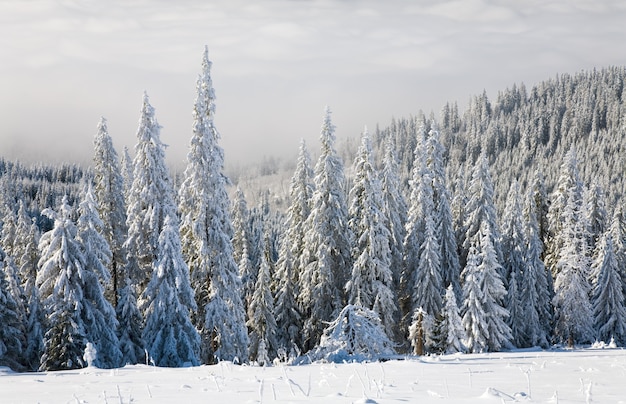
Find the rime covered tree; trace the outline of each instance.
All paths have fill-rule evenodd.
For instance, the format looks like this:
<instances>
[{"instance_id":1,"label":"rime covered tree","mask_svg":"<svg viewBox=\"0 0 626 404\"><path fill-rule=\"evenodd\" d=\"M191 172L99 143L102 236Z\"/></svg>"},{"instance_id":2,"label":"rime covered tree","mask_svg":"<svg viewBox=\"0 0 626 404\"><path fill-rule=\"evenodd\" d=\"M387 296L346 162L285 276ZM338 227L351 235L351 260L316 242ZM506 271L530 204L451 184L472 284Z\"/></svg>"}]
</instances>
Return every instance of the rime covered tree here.
<instances>
[{"instance_id":1,"label":"rime covered tree","mask_svg":"<svg viewBox=\"0 0 626 404\"><path fill-rule=\"evenodd\" d=\"M9 283L7 280L7 272L6 267L10 259L1 248L0 251L0 323L2 326L0 328L0 366L6 366L16 371L22 370L23 352L25 342L24 335L24 325L20 318L18 305L9 290Z\"/></svg>"},{"instance_id":2,"label":"rime covered tree","mask_svg":"<svg viewBox=\"0 0 626 404\"><path fill-rule=\"evenodd\" d=\"M124 272L127 264L124 244L128 231L126 223L126 207L124 197L124 182L117 153L113 146L112 140L108 132L106 118L102 118L98 124L98 130L94 140L94 174L95 194L97 202L98 212L103 224L102 233L111 250L111 257L108 267L111 277L111 282L107 285L106 294L113 305L117 305L119 290L123 286L122 281Z\"/></svg>"},{"instance_id":3,"label":"rime covered tree","mask_svg":"<svg viewBox=\"0 0 626 404\"><path fill-rule=\"evenodd\" d=\"M442 352L449 354L459 352L465 352L466 348L463 342L467 339L467 335L463 326L459 308L452 283L447 288L445 292L441 319L436 323L438 324L437 333L440 340L438 344Z\"/></svg>"},{"instance_id":4,"label":"rime covered tree","mask_svg":"<svg viewBox=\"0 0 626 404\"><path fill-rule=\"evenodd\" d=\"M181 215L181 238L183 255L189 268L197 309L194 319L201 336L201 363L213 363L218 359L247 361L248 355L248 338L245 323L245 313L240 294L241 286L238 267L233 254L233 230L229 208L230 203L226 190L227 180L223 173L224 152L218 143L220 136L214 124L215 96L210 73L211 63L208 57L208 50L206 46L202 59L202 69L196 84L196 98L193 110L193 127L184 178L179 191L179 211Z\"/></svg>"},{"instance_id":5,"label":"rime covered tree","mask_svg":"<svg viewBox=\"0 0 626 404\"><path fill-rule=\"evenodd\" d=\"M389 246L390 233L385 224L381 184L373 162L370 139L366 129L354 164L355 176L352 189L350 190L349 225L352 233L355 237L355 246L353 250L353 264L351 277L345 286L349 304L359 305L372 310L378 314L389 337L393 337L397 331L397 307L393 284L393 274L390 267L391 263L391 252Z\"/></svg>"},{"instance_id":6,"label":"rime covered tree","mask_svg":"<svg viewBox=\"0 0 626 404\"><path fill-rule=\"evenodd\" d=\"M553 303L555 310L555 327L554 334L557 339L568 344L592 342L594 336L592 307L589 299L590 289L589 280L590 264L587 252L587 245L585 220L581 220L580 195L576 186L572 186L568 190L567 202L560 216L563 222L560 231L561 248L558 252L558 258L555 269L557 274L554 286L555 292Z\"/></svg>"},{"instance_id":7,"label":"rime covered tree","mask_svg":"<svg viewBox=\"0 0 626 404\"><path fill-rule=\"evenodd\" d=\"M277 347L276 335L277 333L277 326L274 314L274 300L271 289L271 281L270 266L268 262L267 255L263 253L254 290L248 309L248 319L247 324L250 336L250 357L261 365L267 365L272 358L276 357Z\"/></svg>"},{"instance_id":8,"label":"rime covered tree","mask_svg":"<svg viewBox=\"0 0 626 404\"><path fill-rule=\"evenodd\" d=\"M152 277L145 290L143 298L146 323L142 335L149 355L157 366L176 367L199 364L198 356L200 345L200 336L190 320L190 312L197 309L189 279L189 270L182 257L177 219L167 215L159 240L157 251L157 256L152 273Z\"/></svg>"},{"instance_id":9,"label":"rime covered tree","mask_svg":"<svg viewBox=\"0 0 626 404\"><path fill-rule=\"evenodd\" d=\"M391 267L394 280L394 285L397 290L399 285L402 267L404 249L403 244L406 230L405 225L407 218L408 207L402 191L402 185L401 180L398 174L400 170L391 136L386 140L381 176L383 203L383 212L385 216L385 223L390 232L390 237Z\"/></svg>"},{"instance_id":10,"label":"rime covered tree","mask_svg":"<svg viewBox=\"0 0 626 404\"><path fill-rule=\"evenodd\" d=\"M300 146L296 169L291 181L289 198L290 202L285 223L286 230L280 244L279 258L277 262L275 276L277 285L275 314L278 333L278 346L286 351L285 353L295 357L302 348L302 339L300 333L302 326L302 317L297 301L299 293L298 285L302 270L301 266L306 230L304 224L310 213L310 205L313 192L313 172L306 144L302 139Z\"/></svg>"},{"instance_id":11,"label":"rime covered tree","mask_svg":"<svg viewBox=\"0 0 626 404\"><path fill-rule=\"evenodd\" d=\"M119 291L118 303L116 307L116 313L119 323L117 335L118 335L119 345L122 356L121 364L135 364L144 362L145 351L144 344L142 337L142 330L143 318L137 304L137 298L135 294L135 289L131 283L130 278L125 276L123 284Z\"/></svg>"},{"instance_id":12,"label":"rime covered tree","mask_svg":"<svg viewBox=\"0 0 626 404\"><path fill-rule=\"evenodd\" d=\"M135 157L133 161L133 181L129 190L127 212L128 237L124 244L127 253L129 276L137 289L138 294L142 293L145 286L150 278L154 261L156 259L158 239L166 216L172 217L176 214L173 201L174 199L171 181L165 162L165 146L160 139L160 126L156 120L154 108L150 105L148 96L144 93L139 127L137 131L137 143L135 147Z\"/></svg>"},{"instance_id":13,"label":"rime covered tree","mask_svg":"<svg viewBox=\"0 0 626 404\"><path fill-rule=\"evenodd\" d=\"M83 298L86 306L89 310L85 312L85 324L87 340L93 344L96 349L97 355L94 364L99 367L109 368L119 366L121 358L119 343L116 332L118 325L114 308L109 301L105 298L103 285L109 284L111 278L108 267L111 257L109 246L102 233L104 225L98 214L97 203L91 184L86 183L83 197L78 210L79 216L77 226L77 240L80 244L83 255L85 267L83 271Z\"/></svg>"},{"instance_id":14,"label":"rime covered tree","mask_svg":"<svg viewBox=\"0 0 626 404\"><path fill-rule=\"evenodd\" d=\"M507 290L506 307L509 312L508 322L513 336L512 343L519 347L524 345L524 327L527 321L521 303L522 285L523 275L526 269L525 256L526 241L525 237L519 185L515 180L511 185L507 198L502 221L502 244L504 273L507 278Z\"/></svg>"},{"instance_id":15,"label":"rime covered tree","mask_svg":"<svg viewBox=\"0 0 626 404\"><path fill-rule=\"evenodd\" d=\"M548 347L552 328L552 321L553 315L551 301L553 294L552 277L547 271L541 258L542 254L542 245L536 211L537 205L532 189L528 195L524 215L526 221L524 259L525 269L522 274L520 303L523 311L524 322L522 346L535 346Z\"/></svg>"},{"instance_id":16,"label":"rime covered tree","mask_svg":"<svg viewBox=\"0 0 626 404\"><path fill-rule=\"evenodd\" d=\"M74 369L84 367L83 353L87 342L87 332L84 318L87 311L83 280L88 277L83 253L80 245L76 240L76 227L70 217L71 209L65 196L57 213L49 209L43 212L55 220L53 229L43 234L40 240L39 248L41 252L37 281L47 323L44 339L44 350L41 362L41 370L53 370Z\"/></svg>"},{"instance_id":17,"label":"rime covered tree","mask_svg":"<svg viewBox=\"0 0 626 404\"><path fill-rule=\"evenodd\" d=\"M39 362L43 348L43 315L40 297L36 282L39 257L38 245L39 241L39 229L34 220L29 216L22 200L18 210L18 219L14 246L15 262L18 267L23 289L26 297L26 309L27 317L25 325L26 338L25 347L23 354L24 362L29 371L39 369Z\"/></svg>"},{"instance_id":18,"label":"rime covered tree","mask_svg":"<svg viewBox=\"0 0 626 404\"><path fill-rule=\"evenodd\" d=\"M463 247L466 252L471 244L478 245L479 240L484 234L480 231L485 225L490 235L492 245L498 261L502 263L502 252L500 242L501 241L494 199L494 191L493 182L489 170L488 160L486 156L483 152L479 157L474 167L468 191L469 199L466 206L465 229L465 235ZM500 274L504 276L503 269L500 263Z\"/></svg>"},{"instance_id":19,"label":"rime covered tree","mask_svg":"<svg viewBox=\"0 0 626 404\"><path fill-rule=\"evenodd\" d=\"M608 341L612 338L619 344L626 342L626 309L624 305L624 296L620 274L616 256L614 249L611 232L606 232L603 236L598 244L596 259L593 264L593 269L595 273L595 284L593 285L592 304L595 322L594 322L598 338L603 341Z\"/></svg>"},{"instance_id":20,"label":"rime covered tree","mask_svg":"<svg viewBox=\"0 0 626 404\"><path fill-rule=\"evenodd\" d=\"M505 320L509 314L504 305L504 300L506 296L506 292L500 276L501 270L493 244L489 226L485 223L479 231L480 241L476 248L471 250L466 268L464 289L463 324L469 337L466 345L471 352L497 351L504 346L508 345L511 338L511 331Z\"/></svg>"},{"instance_id":21,"label":"rime covered tree","mask_svg":"<svg viewBox=\"0 0 626 404\"><path fill-rule=\"evenodd\" d=\"M321 154L315 167L315 190L312 196L311 212L305 223L307 230L302 261L303 272L300 283L300 307L302 308L305 321L303 329L303 346L306 351L313 348L319 341L325 326L324 322L332 320L342 308L344 299L343 290L351 265L351 256L352 236L349 229L343 164L335 149L335 128L331 121L330 109L326 107L320 136L321 144Z\"/></svg>"},{"instance_id":22,"label":"rime covered tree","mask_svg":"<svg viewBox=\"0 0 626 404\"><path fill-rule=\"evenodd\" d=\"M427 138L426 145L428 153L428 166L432 175L433 184L434 220L440 250L441 274L443 286L447 288L448 285L452 284L456 294L460 296L461 291L460 284L460 266L458 254L458 248L455 235L454 221L450 205L450 197L446 182L445 168L443 158L444 148L440 141L439 131L433 128L429 133Z\"/></svg>"}]
</instances>

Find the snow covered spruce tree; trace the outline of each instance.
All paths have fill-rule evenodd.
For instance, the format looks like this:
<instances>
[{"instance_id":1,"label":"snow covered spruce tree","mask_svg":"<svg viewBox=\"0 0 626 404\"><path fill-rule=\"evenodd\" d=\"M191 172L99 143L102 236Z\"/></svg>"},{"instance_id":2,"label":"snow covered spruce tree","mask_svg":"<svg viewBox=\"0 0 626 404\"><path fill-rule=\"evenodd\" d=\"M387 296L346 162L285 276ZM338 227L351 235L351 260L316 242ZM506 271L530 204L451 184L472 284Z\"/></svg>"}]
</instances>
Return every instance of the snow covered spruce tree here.
<instances>
[{"instance_id":1,"label":"snow covered spruce tree","mask_svg":"<svg viewBox=\"0 0 626 404\"><path fill-rule=\"evenodd\" d=\"M301 265L306 231L304 224L310 213L311 209L310 205L314 187L312 181L313 173L309 154L304 140L301 140L296 169L291 180L289 199L290 204L287 210L285 234L281 241L275 276L277 285L275 314L278 333L277 337L279 349L283 349L288 357L296 357L302 349L302 337L300 331L302 327L302 316L297 303L299 292L298 284L302 271Z\"/></svg>"},{"instance_id":2,"label":"snow covered spruce tree","mask_svg":"<svg viewBox=\"0 0 626 404\"><path fill-rule=\"evenodd\" d=\"M469 199L465 208L466 212L464 227L465 233L463 248L465 256L470 245L478 245L484 234L479 231L484 226L488 227L488 232L491 238L491 243L494 249L498 262L502 263L502 255L500 231L498 225L497 215L494 200L494 191L493 182L489 170L489 165L485 153L481 153L473 169L468 191ZM500 263L499 269L501 277L505 275L503 268Z\"/></svg>"},{"instance_id":3,"label":"snow covered spruce tree","mask_svg":"<svg viewBox=\"0 0 626 404\"><path fill-rule=\"evenodd\" d=\"M277 349L277 344L276 340L277 328L276 320L274 316L274 300L271 289L271 277L267 254L263 254L261 260L257 278L253 294L248 309L248 319L247 324L250 336L250 357L262 366L270 365L272 359L276 357Z\"/></svg>"},{"instance_id":4,"label":"snow covered spruce tree","mask_svg":"<svg viewBox=\"0 0 626 404\"><path fill-rule=\"evenodd\" d=\"M500 276L501 271L493 244L489 225L485 222L479 231L479 244L470 248L467 265L464 271L464 277L465 281L463 287L464 294L463 313L463 322L468 338L465 344L470 352L497 351L504 346L508 345L511 338L511 331L505 320L509 315L504 305L504 300L506 296L506 292Z\"/></svg>"},{"instance_id":5,"label":"snow covered spruce tree","mask_svg":"<svg viewBox=\"0 0 626 404\"><path fill-rule=\"evenodd\" d=\"M445 288L452 283L456 295L461 296L460 277L460 267L457 244L455 235L454 222L450 204L450 198L446 180L445 169L443 159L443 147L440 141L439 131L435 127L433 122L433 128L429 132L426 142L428 166L432 175L433 186L434 216L434 222L440 250L441 274L443 288Z\"/></svg>"},{"instance_id":6,"label":"snow covered spruce tree","mask_svg":"<svg viewBox=\"0 0 626 404\"><path fill-rule=\"evenodd\" d=\"M224 153L218 142L220 136L213 122L215 111L215 97L210 73L211 63L208 57L208 50L206 46L202 59L202 70L198 78L196 88L197 93L193 111L193 129L184 177L179 192L179 211L181 215L181 238L183 255L189 268L197 309L193 318L201 336L201 350L200 359L203 364L214 363L218 360L231 360L248 361L248 337L245 322L245 313L240 294L241 282L233 253L232 237L233 231L226 188L227 180L223 174Z\"/></svg>"},{"instance_id":7,"label":"snow covered spruce tree","mask_svg":"<svg viewBox=\"0 0 626 404\"><path fill-rule=\"evenodd\" d=\"M121 359L121 353L116 332L118 325L114 308L104 295L104 286L110 283L111 277L108 268L111 258L111 252L108 244L102 233L104 225L98 214L96 198L90 183L85 183L82 200L78 210L79 216L77 226L77 240L80 244L84 259L85 267L82 272L83 292L84 305L89 309L84 317L87 340L93 344L97 353L94 365L99 367L108 368L119 366Z\"/></svg>"},{"instance_id":8,"label":"snow covered spruce tree","mask_svg":"<svg viewBox=\"0 0 626 404\"><path fill-rule=\"evenodd\" d=\"M506 307L509 312L508 323L512 333L512 343L518 347L526 346L524 329L527 321L521 302L521 295L524 287L530 286L522 284L524 274L526 270L525 256L526 250L526 241L525 237L520 193L518 181L513 181L511 185L507 198L504 213L502 217L502 241L504 273L507 278L507 289Z\"/></svg>"},{"instance_id":9,"label":"snow covered spruce tree","mask_svg":"<svg viewBox=\"0 0 626 404\"><path fill-rule=\"evenodd\" d=\"M572 146L565 155L560 170L559 177L556 184L556 189L552 195L549 210L547 216L549 227L549 233L547 239L545 258L544 261L554 277L558 274L558 263L561 252L568 240L565 236L566 232L564 229L568 223L565 216L565 211L568 203L573 203L568 213L578 215L582 211L583 193L583 186L578 169L578 163L576 149ZM581 216L579 219L584 220Z\"/></svg>"},{"instance_id":10,"label":"snow covered spruce tree","mask_svg":"<svg viewBox=\"0 0 626 404\"><path fill-rule=\"evenodd\" d=\"M592 342L594 338L592 306L589 297L591 287L589 283L590 267L590 260L587 254L586 224L582 217L580 188L573 184L567 191L567 201L559 217L562 222L560 224L559 243L561 247L558 251L555 269L557 274L554 286L555 292L553 303L555 310L555 326L554 335L560 342L566 342L570 346L576 343L585 343Z\"/></svg>"},{"instance_id":11,"label":"snow covered spruce tree","mask_svg":"<svg viewBox=\"0 0 626 404\"><path fill-rule=\"evenodd\" d=\"M40 297L36 282L38 263L40 258L38 246L39 242L39 229L34 220L27 214L24 203L20 201L16 234L16 239L13 250L16 255L16 263L19 267L19 271L22 281L22 286L27 299L27 312L25 349L23 354L24 362L29 370L37 370L43 348L43 311Z\"/></svg>"},{"instance_id":12,"label":"snow covered spruce tree","mask_svg":"<svg viewBox=\"0 0 626 404\"><path fill-rule=\"evenodd\" d=\"M339 363L350 361L376 360L382 356L395 354L394 345L386 334L377 313L362 306L349 304L344 307L337 316L325 329L318 346L310 355L313 359Z\"/></svg>"},{"instance_id":13,"label":"snow covered spruce tree","mask_svg":"<svg viewBox=\"0 0 626 404\"><path fill-rule=\"evenodd\" d=\"M612 337L618 344L623 345L626 341L626 309L624 305L624 296L621 278L614 248L612 236L610 230L603 235L598 245L596 258L593 264L594 278L596 280L593 286L592 301L597 337L602 341L609 341Z\"/></svg>"},{"instance_id":14,"label":"snow covered spruce tree","mask_svg":"<svg viewBox=\"0 0 626 404\"><path fill-rule=\"evenodd\" d=\"M398 311L393 285L393 274L390 267L391 261L391 253L389 245L391 234L385 224L385 217L383 211L383 202L381 186L377 171L374 167L369 135L366 128L354 165L355 177L350 193L349 222L350 228L355 237L355 245L353 249L353 263L351 276L345 287L349 304L359 305L371 310L378 314L388 336L393 339L397 335Z\"/></svg>"},{"instance_id":15,"label":"snow covered spruce tree","mask_svg":"<svg viewBox=\"0 0 626 404\"><path fill-rule=\"evenodd\" d=\"M119 321L118 334L119 345L122 356L122 365L129 364L146 363L144 343L142 337L142 332L143 318L138 306L134 288L129 277L125 274L120 286L119 293L118 303L116 307L116 315Z\"/></svg>"},{"instance_id":16,"label":"snow covered spruce tree","mask_svg":"<svg viewBox=\"0 0 626 404\"><path fill-rule=\"evenodd\" d=\"M552 276L548 272L541 258L542 254L542 244L540 238L539 222L536 214L537 205L534 192L531 188L528 194L525 206L524 217L526 222L525 227L525 240L524 261L525 267L521 281L521 288L520 305L523 311L523 346L535 346L548 347L552 330L552 323L553 313L551 301L554 293L553 289Z\"/></svg>"},{"instance_id":17,"label":"snow covered spruce tree","mask_svg":"<svg viewBox=\"0 0 626 404\"><path fill-rule=\"evenodd\" d=\"M152 277L146 288L142 299L145 303L144 311L146 321L142 336L151 359L156 366L175 367L199 364L198 356L200 345L200 338L198 332L193 325L190 318L190 312L197 309L189 279L189 270L182 257L177 217L166 216L163 228L159 237L157 256L152 273Z\"/></svg>"},{"instance_id":18,"label":"snow covered spruce tree","mask_svg":"<svg viewBox=\"0 0 626 404\"><path fill-rule=\"evenodd\" d=\"M136 293L140 296L151 276L153 264L156 258L158 239L166 216L175 216L174 199L172 187L165 161L165 146L160 139L160 126L156 120L154 108L150 105L148 95L144 93L139 127L137 133L137 143L135 147L135 157L133 161L133 180L129 191L127 210L128 238L124 244L127 254L129 276L136 289Z\"/></svg>"},{"instance_id":19,"label":"snow covered spruce tree","mask_svg":"<svg viewBox=\"0 0 626 404\"><path fill-rule=\"evenodd\" d=\"M97 275L87 265L82 246L77 239L77 229L71 218L71 209L65 196L57 212L47 209L42 212L55 220L53 229L42 235L39 245L41 253L37 282L47 321L47 325L44 340L44 351L41 361L41 370L75 369L85 366L83 355L87 342L98 343L102 339L111 344L101 344L102 352L98 352L99 366L112 367L119 365L115 361L119 359L116 341L114 335L117 324L116 318L108 318L110 310L102 310L105 300Z\"/></svg>"},{"instance_id":20,"label":"snow covered spruce tree","mask_svg":"<svg viewBox=\"0 0 626 404\"><path fill-rule=\"evenodd\" d=\"M24 325L20 318L16 301L10 292L7 277L6 265L9 258L4 251L0 248L0 352L0 366L6 366L16 371L23 371L23 351L25 347L24 330Z\"/></svg>"},{"instance_id":21,"label":"snow covered spruce tree","mask_svg":"<svg viewBox=\"0 0 626 404\"><path fill-rule=\"evenodd\" d=\"M322 147L321 154L315 167L315 190L312 197L311 212L305 223L306 233L302 264L303 271L300 283L300 297L299 302L305 321L303 329L303 349L307 351L317 345L324 329L324 322L331 321L339 313L344 303L343 289L351 267L351 258L352 236L349 230L343 164L335 149L335 128L331 121L330 109L326 106L320 138Z\"/></svg>"},{"instance_id":22,"label":"snow covered spruce tree","mask_svg":"<svg viewBox=\"0 0 626 404\"><path fill-rule=\"evenodd\" d=\"M440 339L439 343L440 351L449 354L459 352L466 352L466 348L463 342L467 340L467 334L463 326L459 308L457 304L457 298L455 294L453 284L451 284L447 287L444 299L444 306L442 310L442 317L438 324L438 328L437 333Z\"/></svg>"},{"instance_id":23,"label":"snow covered spruce tree","mask_svg":"<svg viewBox=\"0 0 626 404\"><path fill-rule=\"evenodd\" d=\"M385 216L385 226L390 230L390 240L389 240L391 256L391 266L394 282L394 290L398 290L402 270L403 254L403 243L406 231L405 226L407 218L408 207L402 189L402 184L399 175L400 170L394 148L393 138L389 136L385 144L385 153L383 159L383 165L381 175L383 202L383 212Z\"/></svg>"},{"instance_id":24,"label":"snow covered spruce tree","mask_svg":"<svg viewBox=\"0 0 626 404\"><path fill-rule=\"evenodd\" d=\"M106 119L102 117L98 125L98 130L94 140L94 173L95 193L98 204L98 212L103 224L102 233L108 243L111 253L110 263L108 267L111 277L111 282L106 285L105 295L113 305L117 306L119 291L122 287L123 273L126 267L126 252L124 248L124 244L128 231L126 223L126 209L124 197L124 183L117 153L113 146L112 140L108 132Z\"/></svg>"}]
</instances>

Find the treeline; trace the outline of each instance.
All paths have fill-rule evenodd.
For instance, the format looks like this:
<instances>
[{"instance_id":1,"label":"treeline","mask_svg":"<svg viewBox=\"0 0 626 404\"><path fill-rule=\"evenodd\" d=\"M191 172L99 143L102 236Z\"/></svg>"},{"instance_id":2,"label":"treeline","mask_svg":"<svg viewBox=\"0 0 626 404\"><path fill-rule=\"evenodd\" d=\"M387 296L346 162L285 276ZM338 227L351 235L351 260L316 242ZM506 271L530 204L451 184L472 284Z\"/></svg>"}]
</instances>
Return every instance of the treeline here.
<instances>
[{"instance_id":1,"label":"treeline","mask_svg":"<svg viewBox=\"0 0 626 404\"><path fill-rule=\"evenodd\" d=\"M162 367L207 364L223 360L269 364L276 358L289 362L308 352L310 357L349 357L361 352L479 352L521 347L590 343L597 339L626 343L624 296L626 276L626 229L621 204L623 161L619 157L624 69L614 68L547 81L527 92L523 85L501 93L493 106L485 95L474 98L462 118L454 104L445 106L440 117L400 119L371 136L365 131L349 171L338 154L330 110L324 112L321 131L321 151L315 165L302 142L284 213L273 210L269 192L263 195L259 206L249 209L242 188L229 199L218 132L213 123L215 108L208 53L205 49L193 112L194 122L187 167L175 186L167 169L154 108L144 95L134 158L117 156L103 118L98 125L92 170L85 172L73 166L27 169L18 163L2 162L2 275L0 279L0 364L21 370L71 369L86 366L115 367L130 363L151 363Z\"/></svg>"}]
</instances>

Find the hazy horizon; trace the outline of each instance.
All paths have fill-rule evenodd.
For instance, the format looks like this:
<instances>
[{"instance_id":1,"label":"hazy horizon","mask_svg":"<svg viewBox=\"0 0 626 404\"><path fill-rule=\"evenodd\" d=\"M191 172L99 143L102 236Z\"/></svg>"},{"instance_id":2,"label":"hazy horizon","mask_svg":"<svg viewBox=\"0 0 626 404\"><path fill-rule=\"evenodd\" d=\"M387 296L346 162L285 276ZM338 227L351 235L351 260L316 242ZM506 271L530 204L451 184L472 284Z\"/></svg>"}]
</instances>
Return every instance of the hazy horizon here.
<instances>
[{"instance_id":1,"label":"hazy horizon","mask_svg":"<svg viewBox=\"0 0 626 404\"><path fill-rule=\"evenodd\" d=\"M620 49L626 33L626 4L610 1L528 1L521 3L491 0L426 1L270 0L250 4L244 0L207 2L186 0L172 4L163 0L111 1L46 0L30 1L8 0L0 3L1 34L0 97L0 153L4 158L49 162L90 162L98 118L105 116L118 154L126 145L132 153L143 91L147 91L161 126L161 140L168 145L168 165L183 166L190 138L195 85L204 46L208 45L217 105L216 121L228 165L241 165L270 156L295 156L301 137L315 150L325 104L331 107L338 138L357 137L364 127L386 126L392 118L412 115L421 110L437 114L445 101L456 102L464 110L470 97L485 91L492 98L507 87L524 82L528 87L559 74L625 64Z\"/></svg>"}]
</instances>

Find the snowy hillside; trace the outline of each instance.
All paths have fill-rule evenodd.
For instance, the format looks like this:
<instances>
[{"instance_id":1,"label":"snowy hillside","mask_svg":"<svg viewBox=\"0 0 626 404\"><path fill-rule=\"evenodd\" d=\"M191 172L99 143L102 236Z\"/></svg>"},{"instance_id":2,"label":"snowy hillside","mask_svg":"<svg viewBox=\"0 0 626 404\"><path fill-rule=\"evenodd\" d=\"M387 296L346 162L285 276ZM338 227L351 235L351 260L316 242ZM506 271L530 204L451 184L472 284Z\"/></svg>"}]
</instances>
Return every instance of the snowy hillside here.
<instances>
[{"instance_id":1,"label":"snowy hillside","mask_svg":"<svg viewBox=\"0 0 626 404\"><path fill-rule=\"evenodd\" d=\"M183 403L187 404L213 402L241 403L248 402L288 402L379 403L410 402L429 403L450 402L471 403L533 402L542 403L622 402L626 394L623 381L626 374L626 349L581 349L548 351L523 350L512 352L409 358L381 363L317 364L298 366L275 366L265 368L233 365L224 361L217 365L172 369L136 365L113 370L86 368L81 370L23 374L13 373L5 368L0 370L0 389L3 403Z\"/></svg>"}]
</instances>

